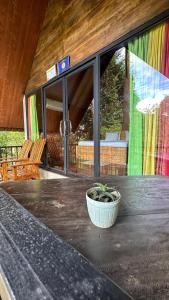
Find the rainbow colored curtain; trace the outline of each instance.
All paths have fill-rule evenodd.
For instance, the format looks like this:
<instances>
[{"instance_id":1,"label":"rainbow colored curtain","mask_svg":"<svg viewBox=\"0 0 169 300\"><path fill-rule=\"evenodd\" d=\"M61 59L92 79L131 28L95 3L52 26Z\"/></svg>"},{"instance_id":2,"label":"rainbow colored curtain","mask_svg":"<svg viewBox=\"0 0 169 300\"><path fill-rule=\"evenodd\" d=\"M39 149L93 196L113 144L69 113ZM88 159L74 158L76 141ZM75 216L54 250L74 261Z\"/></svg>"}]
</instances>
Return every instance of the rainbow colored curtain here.
<instances>
[{"instance_id":1,"label":"rainbow colored curtain","mask_svg":"<svg viewBox=\"0 0 169 300\"><path fill-rule=\"evenodd\" d=\"M169 96L166 96L164 102L163 100L160 106L159 119L159 124L158 143L157 157L156 168L156 174L159 174L169 176ZM165 78L169 78L169 23L168 21L165 25L164 36L164 41L162 54L161 73L167 77ZM165 90L165 86L164 84L164 88Z\"/></svg>"},{"instance_id":2,"label":"rainbow colored curtain","mask_svg":"<svg viewBox=\"0 0 169 300\"><path fill-rule=\"evenodd\" d=\"M128 164L128 175L151 175L158 174L169 175L169 123L168 118L164 117L164 113L169 113L169 97L164 99L161 104L159 109L157 109L152 113L143 114L137 110L136 106L138 102L144 99L150 99L155 97L163 90L169 87L168 79L169 77L169 22L165 22L157 26L133 41L129 45L130 71L130 126L129 130L130 134L129 139Z\"/></svg>"},{"instance_id":3,"label":"rainbow colored curtain","mask_svg":"<svg viewBox=\"0 0 169 300\"><path fill-rule=\"evenodd\" d=\"M37 116L36 101L36 95L31 95L33 96L28 97L28 135L30 140L34 141L39 138L38 120Z\"/></svg>"},{"instance_id":4,"label":"rainbow colored curtain","mask_svg":"<svg viewBox=\"0 0 169 300\"><path fill-rule=\"evenodd\" d=\"M142 74L144 73L144 64L139 63L139 70L137 70L138 62L137 56L142 60L146 59L147 48L148 44L148 36L146 33L144 36L140 36L137 40L136 38L132 43L129 43L128 48L131 54L133 53L132 57L130 56L130 60L132 60L132 71L130 74L130 116L129 139L128 163L128 175L142 175L143 169L143 119L142 115L136 108L137 103L140 101L139 96L136 91L135 86L139 84L140 80L138 76L139 73Z\"/></svg>"}]
</instances>

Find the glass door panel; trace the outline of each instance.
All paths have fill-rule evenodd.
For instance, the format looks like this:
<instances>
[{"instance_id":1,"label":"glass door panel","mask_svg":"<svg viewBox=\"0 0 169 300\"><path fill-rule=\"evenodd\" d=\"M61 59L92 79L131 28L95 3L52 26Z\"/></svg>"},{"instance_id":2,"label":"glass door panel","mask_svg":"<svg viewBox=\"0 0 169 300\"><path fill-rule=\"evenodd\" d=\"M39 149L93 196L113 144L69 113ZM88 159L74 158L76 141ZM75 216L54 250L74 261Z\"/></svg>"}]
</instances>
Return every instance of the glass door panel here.
<instances>
[{"instance_id":1,"label":"glass door panel","mask_svg":"<svg viewBox=\"0 0 169 300\"><path fill-rule=\"evenodd\" d=\"M47 142L47 156L48 165L51 167L62 170L64 169L64 123L63 118L64 120L63 109L63 82L59 81L50 86L45 89L46 103L46 120Z\"/></svg>"},{"instance_id":2,"label":"glass door panel","mask_svg":"<svg viewBox=\"0 0 169 300\"><path fill-rule=\"evenodd\" d=\"M75 173L87 176L93 176L94 166L94 151L93 128L94 102L93 97L93 65L87 68L69 76L67 79L68 106L68 122L69 126L68 149L68 170Z\"/></svg>"},{"instance_id":3,"label":"glass door panel","mask_svg":"<svg viewBox=\"0 0 169 300\"><path fill-rule=\"evenodd\" d=\"M100 96L100 176L121 175L127 175L127 159L128 147L129 125L129 84L127 68L127 51L125 48L121 48L121 49L107 53L101 57L101 65Z\"/></svg>"}]
</instances>

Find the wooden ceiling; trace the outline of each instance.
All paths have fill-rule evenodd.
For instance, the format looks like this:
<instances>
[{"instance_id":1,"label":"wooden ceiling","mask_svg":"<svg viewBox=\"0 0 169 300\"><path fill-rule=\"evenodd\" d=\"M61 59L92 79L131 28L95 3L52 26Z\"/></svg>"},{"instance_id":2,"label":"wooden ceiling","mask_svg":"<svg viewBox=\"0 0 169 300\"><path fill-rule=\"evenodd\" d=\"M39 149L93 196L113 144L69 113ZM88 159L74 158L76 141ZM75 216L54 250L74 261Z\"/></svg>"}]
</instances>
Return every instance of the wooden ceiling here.
<instances>
[{"instance_id":1,"label":"wooden ceiling","mask_svg":"<svg viewBox=\"0 0 169 300\"><path fill-rule=\"evenodd\" d=\"M23 96L29 76L41 28L47 3L47 0L1 0L0 3L0 129L4 128L8 129L12 128L19 129L23 129L23 119L22 102Z\"/></svg>"},{"instance_id":2,"label":"wooden ceiling","mask_svg":"<svg viewBox=\"0 0 169 300\"><path fill-rule=\"evenodd\" d=\"M37 88L46 82L46 71L54 64L65 56L70 54L70 60L72 66L86 58L90 55L121 37L132 30L168 9L169 9L169 0L85 0L49 0L37 48L32 67L29 81L27 87L27 92L35 88Z\"/></svg>"}]
</instances>

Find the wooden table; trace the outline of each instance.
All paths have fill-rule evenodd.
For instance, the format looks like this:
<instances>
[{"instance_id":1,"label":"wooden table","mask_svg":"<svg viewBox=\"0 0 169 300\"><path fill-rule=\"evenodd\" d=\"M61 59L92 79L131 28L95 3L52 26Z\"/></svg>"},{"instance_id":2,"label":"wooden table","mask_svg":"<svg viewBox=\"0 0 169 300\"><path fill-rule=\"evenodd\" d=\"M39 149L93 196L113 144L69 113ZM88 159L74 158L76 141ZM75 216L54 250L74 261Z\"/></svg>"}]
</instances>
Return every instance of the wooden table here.
<instances>
[{"instance_id":1,"label":"wooden table","mask_svg":"<svg viewBox=\"0 0 169 300\"><path fill-rule=\"evenodd\" d=\"M77 249L87 258L100 270L104 272L136 299L156 300L169 299L169 190L169 177L116 177L100 179L70 179L33 181L21 182L11 182L0 185L26 208L42 221L46 224ZM101 181L118 187L122 195L122 199L119 216L115 226L109 229L100 229L91 224L87 213L85 197L85 192L91 185L94 181Z\"/></svg>"}]
</instances>

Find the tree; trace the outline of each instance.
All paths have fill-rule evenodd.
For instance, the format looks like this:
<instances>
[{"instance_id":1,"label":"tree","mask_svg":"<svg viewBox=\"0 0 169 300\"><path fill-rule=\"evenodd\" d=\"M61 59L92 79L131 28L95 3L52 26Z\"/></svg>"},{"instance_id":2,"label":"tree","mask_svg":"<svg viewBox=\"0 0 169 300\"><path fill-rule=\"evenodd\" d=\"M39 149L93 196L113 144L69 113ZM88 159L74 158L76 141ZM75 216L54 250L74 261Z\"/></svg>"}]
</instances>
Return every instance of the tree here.
<instances>
[{"instance_id":1,"label":"tree","mask_svg":"<svg viewBox=\"0 0 169 300\"><path fill-rule=\"evenodd\" d=\"M80 123L75 133L77 142L78 141L81 140L93 140L93 123L94 105L94 101L92 100L83 117L83 118Z\"/></svg>"},{"instance_id":2,"label":"tree","mask_svg":"<svg viewBox=\"0 0 169 300\"><path fill-rule=\"evenodd\" d=\"M24 140L24 132L5 131L0 131L0 145L1 147L6 146L19 146L23 144Z\"/></svg>"},{"instance_id":3,"label":"tree","mask_svg":"<svg viewBox=\"0 0 169 300\"><path fill-rule=\"evenodd\" d=\"M104 139L106 132L120 131L122 130L123 116L123 95L124 91L125 69L125 57L124 48L120 49L120 50L116 51L106 69L101 79L100 90L100 99L101 97L100 106L100 116L101 124L100 129L101 135L101 139Z\"/></svg>"},{"instance_id":4,"label":"tree","mask_svg":"<svg viewBox=\"0 0 169 300\"><path fill-rule=\"evenodd\" d=\"M100 129L101 135L101 139L105 139L106 132L118 131L122 131L123 115L123 96L124 92L125 70L125 55L124 48L120 49L120 50L116 51L109 63L103 74L101 78L100 85L100 116L101 124ZM94 105L94 101L92 101L88 108L75 133L76 141L83 140L93 140L93 119Z\"/></svg>"}]
</instances>

